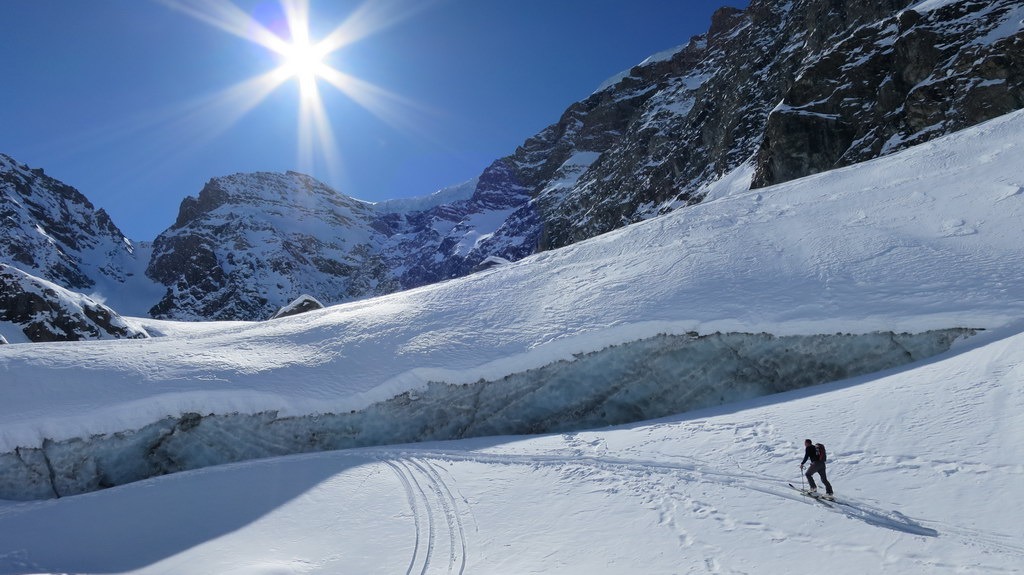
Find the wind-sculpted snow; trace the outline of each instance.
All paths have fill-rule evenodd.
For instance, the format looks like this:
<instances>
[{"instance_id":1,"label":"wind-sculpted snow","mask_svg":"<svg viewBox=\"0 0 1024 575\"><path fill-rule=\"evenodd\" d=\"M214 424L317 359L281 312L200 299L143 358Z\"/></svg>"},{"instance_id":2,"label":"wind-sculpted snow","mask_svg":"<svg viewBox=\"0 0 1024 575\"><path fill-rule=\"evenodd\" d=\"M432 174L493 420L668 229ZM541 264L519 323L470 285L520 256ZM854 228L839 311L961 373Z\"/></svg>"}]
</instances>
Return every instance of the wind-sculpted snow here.
<instances>
[{"instance_id":1,"label":"wind-sculpted snow","mask_svg":"<svg viewBox=\"0 0 1024 575\"><path fill-rule=\"evenodd\" d=\"M0 456L0 499L38 499L83 493L168 473L269 456L366 446L485 436L568 431L645 420L889 369L946 351L957 338L975 333L964 328L909 334L880 333L774 337L768 334L663 335L610 347L495 380L458 385L433 381L423 391L407 392L359 411L287 417L271 412L252 414L189 414L167 418L137 430L22 447Z\"/></svg>"}]
</instances>

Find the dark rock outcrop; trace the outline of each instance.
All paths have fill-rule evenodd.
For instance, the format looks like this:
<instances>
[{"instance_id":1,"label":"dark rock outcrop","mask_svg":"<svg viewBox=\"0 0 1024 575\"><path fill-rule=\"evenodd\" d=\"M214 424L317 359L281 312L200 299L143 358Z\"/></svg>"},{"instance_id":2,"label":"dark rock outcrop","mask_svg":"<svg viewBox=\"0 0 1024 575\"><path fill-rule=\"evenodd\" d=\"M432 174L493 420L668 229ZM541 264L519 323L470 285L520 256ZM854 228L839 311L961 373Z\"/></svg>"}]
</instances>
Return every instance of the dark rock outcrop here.
<instances>
[{"instance_id":1,"label":"dark rock outcrop","mask_svg":"<svg viewBox=\"0 0 1024 575\"><path fill-rule=\"evenodd\" d=\"M0 321L9 322L21 328L26 340L33 342L76 341L88 339L129 338L145 338L150 336L142 329L132 326L114 311L84 295L71 292L52 283L29 275L8 265L0 264Z\"/></svg>"},{"instance_id":2,"label":"dark rock outcrop","mask_svg":"<svg viewBox=\"0 0 1024 575\"><path fill-rule=\"evenodd\" d=\"M124 280L133 258L133 247L104 210L95 208L91 202L76 189L48 176L40 169L32 169L5 155L0 154L0 239L0 263L8 264L71 289L87 289L93 287L101 276L116 282Z\"/></svg>"},{"instance_id":3,"label":"dark rock outcrop","mask_svg":"<svg viewBox=\"0 0 1024 575\"><path fill-rule=\"evenodd\" d=\"M313 297L306 294L304 294L280 310L269 319L275 319L292 316L311 311L324 308L325 306Z\"/></svg>"},{"instance_id":4,"label":"dark rock outcrop","mask_svg":"<svg viewBox=\"0 0 1024 575\"><path fill-rule=\"evenodd\" d=\"M909 9L866 23L833 38L833 43L818 56L805 61L781 102L768 117L763 141L758 151L754 186L763 186L867 160L949 133L1024 107L1024 34L1019 21L1022 15L1019 2L1007 0L963 0L920 13Z\"/></svg>"}]
</instances>

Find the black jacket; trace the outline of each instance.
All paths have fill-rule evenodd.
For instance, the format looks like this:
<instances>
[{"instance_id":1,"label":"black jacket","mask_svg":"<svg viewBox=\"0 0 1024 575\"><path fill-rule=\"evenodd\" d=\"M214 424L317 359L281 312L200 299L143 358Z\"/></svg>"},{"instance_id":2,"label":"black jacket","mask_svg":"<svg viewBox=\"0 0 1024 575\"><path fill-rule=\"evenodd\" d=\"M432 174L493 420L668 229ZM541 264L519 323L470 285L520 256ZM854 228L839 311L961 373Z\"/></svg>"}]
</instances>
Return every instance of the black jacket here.
<instances>
[{"instance_id":1,"label":"black jacket","mask_svg":"<svg viewBox=\"0 0 1024 575\"><path fill-rule=\"evenodd\" d=\"M802 465L809 460L813 463L817 463L819 459L816 447L813 444L805 447L805 455L801 464Z\"/></svg>"}]
</instances>

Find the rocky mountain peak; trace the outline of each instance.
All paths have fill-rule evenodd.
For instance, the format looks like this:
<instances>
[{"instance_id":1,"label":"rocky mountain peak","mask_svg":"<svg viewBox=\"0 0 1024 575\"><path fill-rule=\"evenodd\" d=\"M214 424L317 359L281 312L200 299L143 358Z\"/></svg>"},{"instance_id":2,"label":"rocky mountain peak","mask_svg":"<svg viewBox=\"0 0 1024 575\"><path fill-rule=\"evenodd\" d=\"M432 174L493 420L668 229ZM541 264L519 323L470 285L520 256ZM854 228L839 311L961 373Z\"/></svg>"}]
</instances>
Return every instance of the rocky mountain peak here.
<instances>
[{"instance_id":1,"label":"rocky mountain peak","mask_svg":"<svg viewBox=\"0 0 1024 575\"><path fill-rule=\"evenodd\" d=\"M42 169L28 167L0 153L0 219L5 223L0 229L0 261L73 289L93 288L99 278L122 282L133 256L132 245L103 209L97 210L91 202L76 189L45 174Z\"/></svg>"},{"instance_id":2,"label":"rocky mountain peak","mask_svg":"<svg viewBox=\"0 0 1024 575\"><path fill-rule=\"evenodd\" d=\"M153 316L182 319L265 319L301 293L315 293L329 301L349 299L383 284L385 291L394 291L380 270L374 268L372 261L380 233L372 225L377 212L372 205L349 197L302 173L258 173L233 175L209 180L197 197L183 199L175 225L154 239L152 257L145 274L168 287L164 297L151 309Z\"/></svg>"},{"instance_id":3,"label":"rocky mountain peak","mask_svg":"<svg viewBox=\"0 0 1024 575\"><path fill-rule=\"evenodd\" d=\"M294 172L241 174L211 179L198 194L183 201L175 224L155 240L146 275L167 289L150 313L156 317L180 319L264 319L304 293L328 305L474 273L490 260L514 261L543 250L555 249L702 201L707 185L735 170L752 173L752 186L766 186L877 157L1024 107L1024 6L1017 0L751 0L747 9L723 8L714 13L707 33L650 58L604 83L592 94L573 104L552 124L485 169L476 180L423 200L368 204L340 194L312 178ZM41 241L19 256L19 238L5 247L6 262L33 261L45 252L65 267L51 266L42 276L70 286L92 277L86 269L77 279L61 242ZM5 197L17 198L17 181L43 182L43 174L8 169ZM24 218L19 237L40 239L33 216ZM92 223L109 235L115 229L88 207ZM55 239L62 233L50 231L61 218L52 217L39 226ZM24 201L5 201L3 209L23 213ZM69 192L46 184L54 202Z\"/></svg>"}]
</instances>

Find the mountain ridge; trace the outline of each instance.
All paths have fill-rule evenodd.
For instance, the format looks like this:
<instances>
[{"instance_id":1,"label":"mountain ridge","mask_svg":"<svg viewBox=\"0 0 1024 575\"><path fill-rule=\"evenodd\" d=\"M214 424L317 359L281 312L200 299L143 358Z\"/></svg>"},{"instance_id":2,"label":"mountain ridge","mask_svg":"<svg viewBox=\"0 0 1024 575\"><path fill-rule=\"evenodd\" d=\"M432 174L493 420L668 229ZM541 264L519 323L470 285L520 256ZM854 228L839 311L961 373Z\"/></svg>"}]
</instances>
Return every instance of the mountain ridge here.
<instances>
[{"instance_id":1,"label":"mountain ridge","mask_svg":"<svg viewBox=\"0 0 1024 575\"><path fill-rule=\"evenodd\" d=\"M1024 106L1024 8L1009 0L928 2L881 0L869 3L815 0L798 0L784 4L755 0L746 9L722 8L714 13L707 33L649 59L602 84L592 95L570 106L557 121L487 167L477 179L429 198L371 204L340 194L302 174L239 174L211 179L197 196L183 199L175 224L156 238L144 278L116 278L118 267L112 263L113 288L149 280L163 292L148 310L152 317L183 320L266 319L303 293L328 305L404 290L471 273L488 262L515 261L537 252L559 248L702 201L706 185L736 170L752 170L754 189L885 155ZM9 243L1 261L17 266ZM55 278L53 271L32 269L47 279ZM304 200L320 202L318 210L302 206Z\"/></svg>"}]
</instances>

